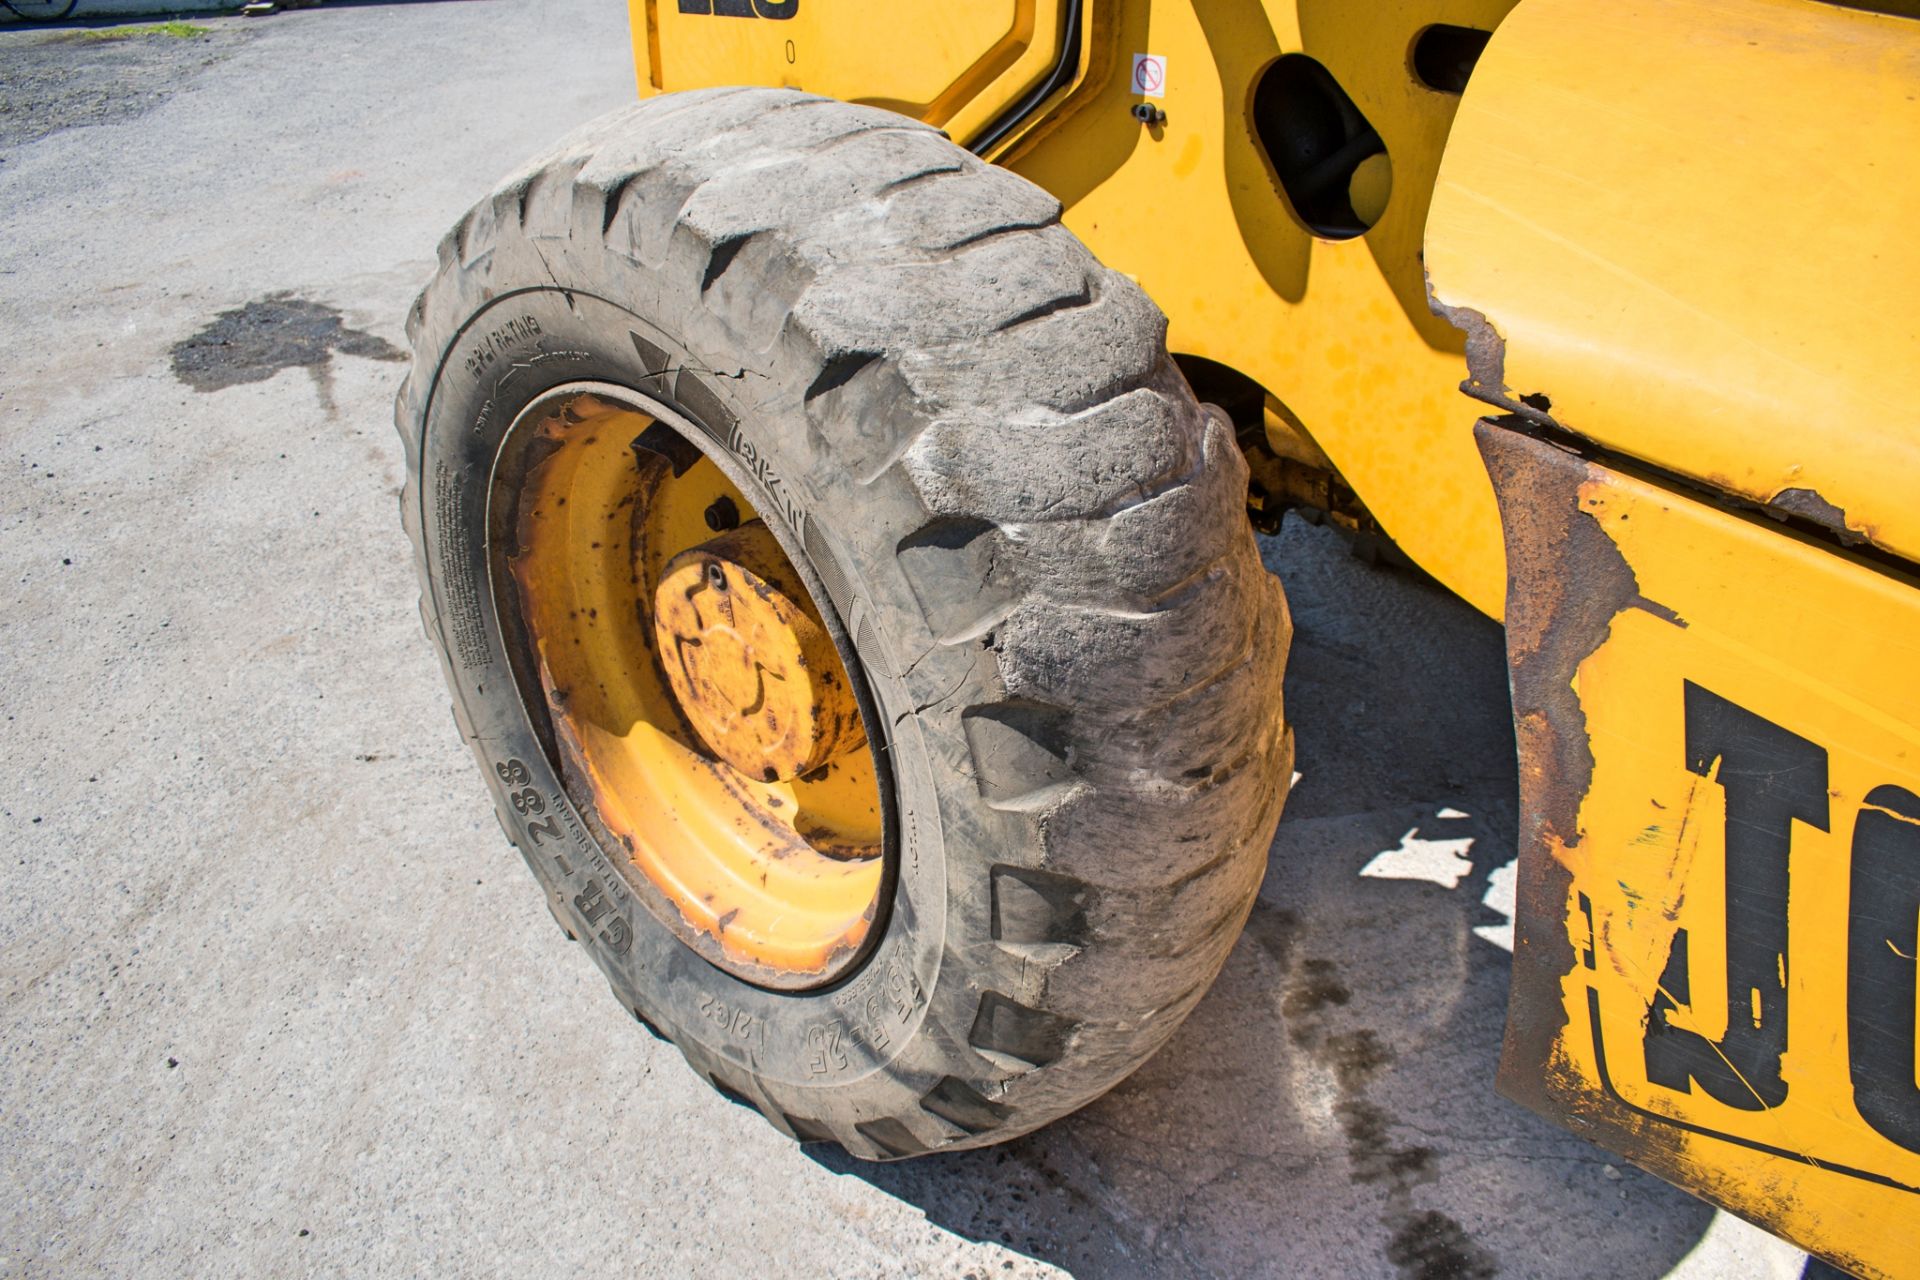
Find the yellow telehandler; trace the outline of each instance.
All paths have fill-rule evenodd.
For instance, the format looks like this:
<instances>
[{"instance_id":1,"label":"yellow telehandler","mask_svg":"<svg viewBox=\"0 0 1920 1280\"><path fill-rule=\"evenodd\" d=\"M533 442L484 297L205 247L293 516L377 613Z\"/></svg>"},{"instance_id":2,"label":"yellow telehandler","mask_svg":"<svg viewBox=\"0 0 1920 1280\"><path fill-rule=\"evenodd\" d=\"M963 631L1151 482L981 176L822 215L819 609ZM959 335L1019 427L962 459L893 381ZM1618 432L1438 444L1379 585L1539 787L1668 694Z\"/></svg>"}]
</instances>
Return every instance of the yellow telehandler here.
<instances>
[{"instance_id":1,"label":"yellow telehandler","mask_svg":"<svg viewBox=\"0 0 1920 1280\"><path fill-rule=\"evenodd\" d=\"M881 1160L1003 1141L1087 1103L1163 1044L1221 968L1257 890L1292 770L1281 694L1290 616L1252 538L1291 510L1402 554L1506 627L1522 788L1517 936L1501 1090L1642 1166L1863 1276L1920 1275L1920 99L1920 10L1900 0L630 0L641 96L510 175L451 231L408 323L414 365L397 403L424 619L503 822L567 933L589 949L625 1006L716 1086L791 1136Z\"/></svg>"}]
</instances>

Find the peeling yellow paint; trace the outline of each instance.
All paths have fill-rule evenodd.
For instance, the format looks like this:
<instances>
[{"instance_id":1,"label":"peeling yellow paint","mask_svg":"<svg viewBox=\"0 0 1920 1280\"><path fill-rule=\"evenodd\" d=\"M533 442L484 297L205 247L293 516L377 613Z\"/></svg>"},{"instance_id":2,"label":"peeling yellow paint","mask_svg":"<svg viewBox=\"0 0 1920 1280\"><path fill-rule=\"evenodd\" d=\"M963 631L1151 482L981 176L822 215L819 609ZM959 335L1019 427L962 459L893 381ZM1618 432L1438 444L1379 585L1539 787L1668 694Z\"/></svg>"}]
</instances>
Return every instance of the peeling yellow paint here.
<instances>
[{"instance_id":1,"label":"peeling yellow paint","mask_svg":"<svg viewBox=\"0 0 1920 1280\"><path fill-rule=\"evenodd\" d=\"M1912 1275L1917 1253L1909 1231L1920 1203L1920 1172L1920 1157L1877 1132L1855 1108L1848 1033L1849 851L1867 793L1887 783L1920 792L1920 592L1913 585L1735 516L1682 500L1641 481L1594 469L1578 501L1625 558L1640 596L1687 619L1684 629L1638 603L1618 612L1574 680L1594 761L1592 781L1579 810L1577 845L1551 852L1573 875L1565 928L1578 946L1588 937L1580 900L1589 902L1598 949L1594 968L1576 962L1561 984L1566 1016L1553 1068L1570 1098L1616 1096L1638 1114L1639 1141L1664 1143L1672 1155L1631 1153L1682 1184L1868 1275ZM1729 1002L1726 764L1716 758L1703 778L1687 768L1682 687L1689 680L1816 745L1827 759L1826 826L1792 821L1787 914L1789 944L1766 965L1786 993L1785 1098L1774 1105L1717 1046L1729 1033L1729 1010L1758 1027L1766 993L1743 982ZM1650 1012L1664 990L1668 1025L1704 1036L1755 1101L1730 1107L1698 1088L1682 1093L1651 1081L1642 1053ZM1681 930L1688 940L1684 985L1661 986Z\"/></svg>"}]
</instances>

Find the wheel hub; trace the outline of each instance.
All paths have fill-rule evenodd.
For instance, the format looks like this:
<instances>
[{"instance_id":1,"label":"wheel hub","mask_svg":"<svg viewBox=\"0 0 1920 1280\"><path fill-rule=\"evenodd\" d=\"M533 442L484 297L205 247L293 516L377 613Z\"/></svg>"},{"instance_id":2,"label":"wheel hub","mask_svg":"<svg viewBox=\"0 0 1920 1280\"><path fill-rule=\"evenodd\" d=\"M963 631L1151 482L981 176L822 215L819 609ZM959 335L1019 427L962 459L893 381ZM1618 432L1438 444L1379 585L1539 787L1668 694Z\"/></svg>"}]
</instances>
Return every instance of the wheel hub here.
<instances>
[{"instance_id":1,"label":"wheel hub","mask_svg":"<svg viewBox=\"0 0 1920 1280\"><path fill-rule=\"evenodd\" d=\"M766 524L757 519L674 556L661 576L653 599L656 649L683 714L714 754L742 772L765 782L788 781L815 771L865 742L856 700L841 676L832 642Z\"/></svg>"}]
</instances>

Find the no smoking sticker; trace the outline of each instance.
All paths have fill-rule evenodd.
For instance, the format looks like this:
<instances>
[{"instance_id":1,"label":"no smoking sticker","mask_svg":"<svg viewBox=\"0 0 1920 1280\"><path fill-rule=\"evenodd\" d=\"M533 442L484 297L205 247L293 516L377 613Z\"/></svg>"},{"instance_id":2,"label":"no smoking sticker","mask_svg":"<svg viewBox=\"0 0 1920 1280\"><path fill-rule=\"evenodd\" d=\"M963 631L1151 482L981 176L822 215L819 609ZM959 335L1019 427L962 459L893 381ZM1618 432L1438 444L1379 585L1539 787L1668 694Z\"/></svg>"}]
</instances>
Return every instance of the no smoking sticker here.
<instances>
[{"instance_id":1,"label":"no smoking sticker","mask_svg":"<svg viewBox=\"0 0 1920 1280\"><path fill-rule=\"evenodd\" d=\"M1166 72L1166 59L1162 56L1137 53L1133 55L1132 88L1136 94L1153 98L1163 98L1165 94Z\"/></svg>"}]
</instances>

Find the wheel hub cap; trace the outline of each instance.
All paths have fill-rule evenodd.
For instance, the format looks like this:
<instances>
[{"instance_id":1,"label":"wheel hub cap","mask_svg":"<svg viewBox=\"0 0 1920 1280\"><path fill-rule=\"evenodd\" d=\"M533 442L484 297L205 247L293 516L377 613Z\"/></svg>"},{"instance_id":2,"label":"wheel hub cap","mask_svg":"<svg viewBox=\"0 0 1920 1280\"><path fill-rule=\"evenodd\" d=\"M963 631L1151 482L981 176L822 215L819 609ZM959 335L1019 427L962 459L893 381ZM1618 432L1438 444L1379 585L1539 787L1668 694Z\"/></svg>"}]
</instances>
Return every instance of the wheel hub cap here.
<instances>
[{"instance_id":1,"label":"wheel hub cap","mask_svg":"<svg viewBox=\"0 0 1920 1280\"><path fill-rule=\"evenodd\" d=\"M788 781L814 771L865 742L856 701L837 670L834 646L766 525L756 520L673 557L664 570L655 593L654 623L657 653L683 713L714 754L745 774L767 782Z\"/></svg>"}]
</instances>

